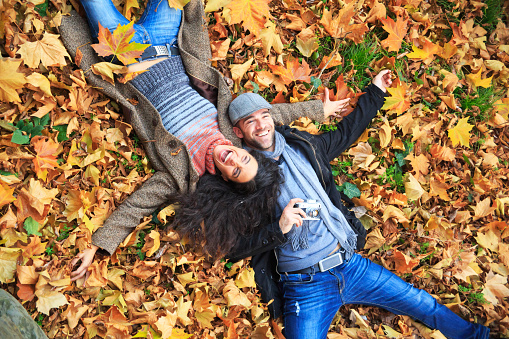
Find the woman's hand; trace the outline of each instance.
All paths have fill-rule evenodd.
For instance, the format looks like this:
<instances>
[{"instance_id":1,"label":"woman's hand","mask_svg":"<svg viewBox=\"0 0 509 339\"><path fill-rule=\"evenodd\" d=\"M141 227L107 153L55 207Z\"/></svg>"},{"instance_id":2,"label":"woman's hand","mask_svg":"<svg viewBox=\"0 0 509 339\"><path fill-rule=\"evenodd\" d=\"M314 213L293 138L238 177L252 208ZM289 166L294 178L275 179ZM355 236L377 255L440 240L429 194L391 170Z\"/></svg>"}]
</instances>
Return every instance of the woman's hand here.
<instances>
[{"instance_id":1,"label":"woman's hand","mask_svg":"<svg viewBox=\"0 0 509 339\"><path fill-rule=\"evenodd\" d=\"M71 274L71 282L81 278L87 274L87 270L93 261L95 254L99 247L92 244L91 243L91 247L86 249L81 252L70 262L73 267L81 259L81 265L75 270ZM88 278L88 274L87 276L86 278Z\"/></svg>"},{"instance_id":2,"label":"woman's hand","mask_svg":"<svg viewBox=\"0 0 509 339\"><path fill-rule=\"evenodd\" d=\"M387 88L391 86L392 82L391 76L392 74L391 70L384 70L382 71L376 75L372 82L375 85L379 88L385 93L387 90Z\"/></svg>"},{"instance_id":3,"label":"woman's hand","mask_svg":"<svg viewBox=\"0 0 509 339\"><path fill-rule=\"evenodd\" d=\"M284 209L279 221L279 225L283 234L288 233L292 228L294 224L298 227L302 225L303 219L301 218L307 217L305 213L302 209L293 207L297 203L305 201L299 198L293 198Z\"/></svg>"}]
</instances>

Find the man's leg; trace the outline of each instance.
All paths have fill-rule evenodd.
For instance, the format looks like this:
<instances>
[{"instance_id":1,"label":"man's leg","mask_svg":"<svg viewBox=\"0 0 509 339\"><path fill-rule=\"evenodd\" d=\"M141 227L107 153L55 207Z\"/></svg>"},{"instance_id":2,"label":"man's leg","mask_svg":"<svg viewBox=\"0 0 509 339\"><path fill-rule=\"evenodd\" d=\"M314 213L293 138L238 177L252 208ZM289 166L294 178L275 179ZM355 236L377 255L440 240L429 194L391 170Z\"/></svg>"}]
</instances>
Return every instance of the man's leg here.
<instances>
[{"instance_id":1,"label":"man's leg","mask_svg":"<svg viewBox=\"0 0 509 339\"><path fill-rule=\"evenodd\" d=\"M282 288L284 299L284 334L287 339L301 338L312 339L325 339L329 328L334 316L341 305L339 289L339 282L338 278L328 272L320 272L313 275L307 274L297 274L281 275Z\"/></svg>"},{"instance_id":2,"label":"man's leg","mask_svg":"<svg viewBox=\"0 0 509 339\"><path fill-rule=\"evenodd\" d=\"M379 306L396 314L408 315L422 322L431 328L440 330L446 337L453 339L472 339L477 338L481 339L488 338L489 329L479 324L473 324L463 319L450 310L446 306L442 305L426 291L416 288L406 282L388 270L359 255L355 254L348 263L333 269L345 279L345 288L340 292L344 304L359 304Z\"/></svg>"}]
</instances>

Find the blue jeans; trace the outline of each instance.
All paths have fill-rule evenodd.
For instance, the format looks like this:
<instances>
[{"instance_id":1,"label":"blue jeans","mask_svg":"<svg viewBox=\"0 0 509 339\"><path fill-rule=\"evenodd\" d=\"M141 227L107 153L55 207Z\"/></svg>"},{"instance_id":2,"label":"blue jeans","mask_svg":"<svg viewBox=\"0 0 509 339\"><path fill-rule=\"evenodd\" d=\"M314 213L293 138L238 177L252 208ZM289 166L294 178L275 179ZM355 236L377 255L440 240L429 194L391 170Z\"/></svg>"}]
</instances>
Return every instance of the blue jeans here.
<instances>
[{"instance_id":1,"label":"blue jeans","mask_svg":"<svg viewBox=\"0 0 509 339\"><path fill-rule=\"evenodd\" d=\"M146 8L138 22L134 24L135 34L131 41L146 44L158 45L171 44L177 41L177 37L179 30L181 21L182 11L169 7L168 0L148 0ZM125 25L130 22L116 9L111 0L80 0L86 12L89 25L94 40L96 43L99 30L98 21L104 27L113 32L119 24Z\"/></svg>"},{"instance_id":2,"label":"blue jeans","mask_svg":"<svg viewBox=\"0 0 509 339\"><path fill-rule=\"evenodd\" d=\"M355 253L348 262L327 271L313 274L281 274L281 285L284 297L284 334L287 339L298 338L326 338L329 327L335 315L341 306L345 304L357 304L379 306L396 314L407 315L422 322L428 327L440 330L446 337L460 339L487 338L490 330L484 326L466 321L447 308L425 291L414 287L386 269Z\"/></svg>"}]
</instances>

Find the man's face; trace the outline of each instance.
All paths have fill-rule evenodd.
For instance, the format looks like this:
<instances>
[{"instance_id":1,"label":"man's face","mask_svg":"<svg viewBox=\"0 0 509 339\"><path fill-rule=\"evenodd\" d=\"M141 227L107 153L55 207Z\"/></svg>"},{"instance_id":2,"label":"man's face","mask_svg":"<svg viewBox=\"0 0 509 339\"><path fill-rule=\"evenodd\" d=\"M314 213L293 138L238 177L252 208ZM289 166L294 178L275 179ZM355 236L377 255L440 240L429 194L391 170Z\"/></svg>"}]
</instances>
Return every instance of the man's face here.
<instances>
[{"instance_id":1,"label":"man's face","mask_svg":"<svg viewBox=\"0 0 509 339\"><path fill-rule=\"evenodd\" d=\"M274 143L275 137L274 122L268 110L266 109L260 109L249 116L239 121L233 129L236 135L240 138L242 138L246 145L254 149L262 151L274 151Z\"/></svg>"}]
</instances>

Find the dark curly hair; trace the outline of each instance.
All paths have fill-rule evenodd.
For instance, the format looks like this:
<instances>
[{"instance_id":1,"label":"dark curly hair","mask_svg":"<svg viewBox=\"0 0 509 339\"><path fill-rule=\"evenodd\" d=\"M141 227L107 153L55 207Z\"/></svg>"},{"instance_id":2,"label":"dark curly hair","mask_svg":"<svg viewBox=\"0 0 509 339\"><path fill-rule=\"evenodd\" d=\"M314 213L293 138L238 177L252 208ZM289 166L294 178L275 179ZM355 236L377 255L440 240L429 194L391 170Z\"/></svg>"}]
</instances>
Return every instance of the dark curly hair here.
<instances>
[{"instance_id":1,"label":"dark curly hair","mask_svg":"<svg viewBox=\"0 0 509 339\"><path fill-rule=\"evenodd\" d=\"M246 183L238 183L224 180L220 175L205 174L200 180L195 191L175 197L179 204L174 220L170 227L174 228L182 235L188 236L195 245L202 245L207 254L216 259L226 255L236 244L239 237L251 234L255 228L259 227L271 222L274 216L275 208L280 189L282 178L279 168L275 162L255 150L250 153L259 162L258 171L254 179Z\"/></svg>"}]
</instances>

